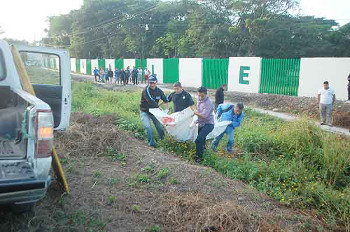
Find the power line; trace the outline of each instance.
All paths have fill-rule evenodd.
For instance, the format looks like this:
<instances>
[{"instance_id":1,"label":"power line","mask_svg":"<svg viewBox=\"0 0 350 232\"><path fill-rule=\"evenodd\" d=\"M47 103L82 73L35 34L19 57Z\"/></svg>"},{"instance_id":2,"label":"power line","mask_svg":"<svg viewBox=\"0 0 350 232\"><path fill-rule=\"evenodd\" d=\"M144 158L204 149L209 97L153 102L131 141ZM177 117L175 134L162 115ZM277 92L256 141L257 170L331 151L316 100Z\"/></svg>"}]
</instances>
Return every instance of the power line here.
<instances>
[{"instance_id":1,"label":"power line","mask_svg":"<svg viewBox=\"0 0 350 232\"><path fill-rule=\"evenodd\" d=\"M159 5L157 6L153 6L140 12L136 14L132 14L128 17L117 21L112 21L111 20L113 19L105 20L111 22L104 24L104 22L100 23L94 26L88 28L87 30L74 33L69 34L64 37L72 37L78 35L89 33L89 32L97 30L114 24L123 22L130 19L151 11L158 7L159 7ZM47 38L58 38L58 36L54 37L44 37ZM120 18L118 17L113 17L116 18ZM104 25L101 25L102 24Z\"/></svg>"}]
</instances>

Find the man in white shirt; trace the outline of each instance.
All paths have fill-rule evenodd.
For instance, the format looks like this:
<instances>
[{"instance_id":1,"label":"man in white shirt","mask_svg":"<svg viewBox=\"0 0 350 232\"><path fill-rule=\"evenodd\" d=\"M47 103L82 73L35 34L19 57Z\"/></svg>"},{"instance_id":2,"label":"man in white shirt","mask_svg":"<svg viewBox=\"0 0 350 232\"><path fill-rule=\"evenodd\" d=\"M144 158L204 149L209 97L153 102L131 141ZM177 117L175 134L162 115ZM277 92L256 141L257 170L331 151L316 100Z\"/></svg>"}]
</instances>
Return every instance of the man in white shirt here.
<instances>
[{"instance_id":1,"label":"man in white shirt","mask_svg":"<svg viewBox=\"0 0 350 232\"><path fill-rule=\"evenodd\" d=\"M320 119L321 123L319 124L323 125L328 124L326 125L332 126L332 113L335 101L335 93L334 89L329 87L329 83L330 82L326 81L323 84L323 88L321 88L318 92L318 96L317 96L320 112Z\"/></svg>"}]
</instances>

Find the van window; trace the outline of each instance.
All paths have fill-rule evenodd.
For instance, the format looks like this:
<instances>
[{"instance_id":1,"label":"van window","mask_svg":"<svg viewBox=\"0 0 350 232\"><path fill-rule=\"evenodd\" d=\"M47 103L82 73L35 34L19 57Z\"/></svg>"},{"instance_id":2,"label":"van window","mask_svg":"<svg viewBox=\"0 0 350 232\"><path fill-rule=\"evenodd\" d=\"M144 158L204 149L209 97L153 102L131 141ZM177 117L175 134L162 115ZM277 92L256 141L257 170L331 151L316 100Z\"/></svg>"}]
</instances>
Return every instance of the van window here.
<instances>
[{"instance_id":1,"label":"van window","mask_svg":"<svg viewBox=\"0 0 350 232\"><path fill-rule=\"evenodd\" d=\"M3 54L1 50L0 51L0 81L4 80L6 77L6 68Z\"/></svg>"}]
</instances>

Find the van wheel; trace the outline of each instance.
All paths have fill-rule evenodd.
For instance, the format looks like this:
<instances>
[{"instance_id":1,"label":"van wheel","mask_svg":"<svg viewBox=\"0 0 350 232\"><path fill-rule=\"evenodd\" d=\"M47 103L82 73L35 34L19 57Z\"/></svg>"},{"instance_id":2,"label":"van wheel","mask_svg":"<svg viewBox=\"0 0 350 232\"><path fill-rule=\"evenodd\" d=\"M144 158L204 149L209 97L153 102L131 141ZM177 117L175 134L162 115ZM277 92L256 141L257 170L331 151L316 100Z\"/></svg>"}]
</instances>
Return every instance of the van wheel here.
<instances>
[{"instance_id":1,"label":"van wheel","mask_svg":"<svg viewBox=\"0 0 350 232\"><path fill-rule=\"evenodd\" d=\"M32 203L17 204L12 206L12 209L14 213L18 214L27 213L27 214L35 216L35 212L36 202L30 202Z\"/></svg>"}]
</instances>

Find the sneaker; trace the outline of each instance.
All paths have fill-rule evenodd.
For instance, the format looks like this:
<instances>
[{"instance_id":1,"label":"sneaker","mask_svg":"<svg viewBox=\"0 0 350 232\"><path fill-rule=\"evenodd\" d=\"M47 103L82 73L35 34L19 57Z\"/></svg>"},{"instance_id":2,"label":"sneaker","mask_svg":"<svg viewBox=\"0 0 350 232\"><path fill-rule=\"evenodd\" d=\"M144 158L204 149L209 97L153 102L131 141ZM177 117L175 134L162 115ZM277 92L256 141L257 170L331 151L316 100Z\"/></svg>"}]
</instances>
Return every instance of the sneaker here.
<instances>
[{"instance_id":1,"label":"sneaker","mask_svg":"<svg viewBox=\"0 0 350 232\"><path fill-rule=\"evenodd\" d=\"M320 125L325 125L325 123L323 122L321 122Z\"/></svg>"}]
</instances>

